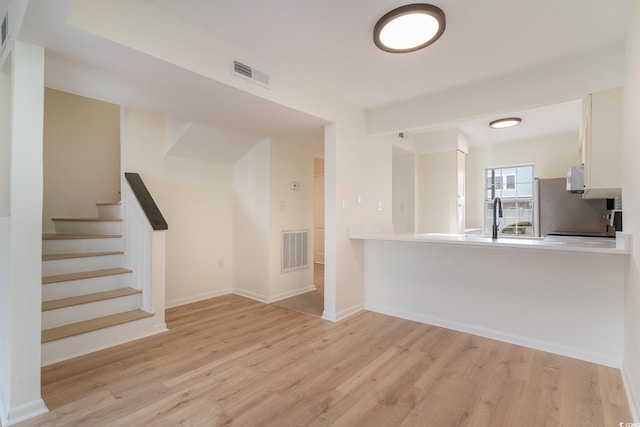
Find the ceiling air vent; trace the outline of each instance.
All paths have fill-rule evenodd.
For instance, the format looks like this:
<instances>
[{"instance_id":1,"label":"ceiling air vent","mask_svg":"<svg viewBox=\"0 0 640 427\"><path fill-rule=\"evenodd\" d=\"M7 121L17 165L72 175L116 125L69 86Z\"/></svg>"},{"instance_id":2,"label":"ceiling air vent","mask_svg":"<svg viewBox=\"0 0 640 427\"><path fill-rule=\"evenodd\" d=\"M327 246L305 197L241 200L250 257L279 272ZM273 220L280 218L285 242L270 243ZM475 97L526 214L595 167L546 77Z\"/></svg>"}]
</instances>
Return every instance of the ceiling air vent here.
<instances>
[{"instance_id":1,"label":"ceiling air vent","mask_svg":"<svg viewBox=\"0 0 640 427\"><path fill-rule=\"evenodd\" d=\"M255 68L240 62L236 60L233 60L232 65L232 74L236 76L253 82L265 87L269 87L269 75Z\"/></svg>"}]
</instances>

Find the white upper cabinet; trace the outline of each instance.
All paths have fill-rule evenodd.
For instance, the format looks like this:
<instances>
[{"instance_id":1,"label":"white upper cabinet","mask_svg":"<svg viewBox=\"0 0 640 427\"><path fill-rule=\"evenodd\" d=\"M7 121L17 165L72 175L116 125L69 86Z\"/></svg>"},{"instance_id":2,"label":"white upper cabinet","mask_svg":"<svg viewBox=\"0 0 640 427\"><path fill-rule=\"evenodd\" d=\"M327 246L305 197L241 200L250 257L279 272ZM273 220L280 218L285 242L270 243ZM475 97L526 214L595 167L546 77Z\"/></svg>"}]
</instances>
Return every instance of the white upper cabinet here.
<instances>
[{"instance_id":1,"label":"white upper cabinet","mask_svg":"<svg viewBox=\"0 0 640 427\"><path fill-rule=\"evenodd\" d=\"M622 184L621 169L623 130L623 88L618 88L594 93L585 98L583 106L583 119L581 136L582 144L582 159L585 169L585 187L584 198L614 198L621 195L621 188Z\"/></svg>"}]
</instances>

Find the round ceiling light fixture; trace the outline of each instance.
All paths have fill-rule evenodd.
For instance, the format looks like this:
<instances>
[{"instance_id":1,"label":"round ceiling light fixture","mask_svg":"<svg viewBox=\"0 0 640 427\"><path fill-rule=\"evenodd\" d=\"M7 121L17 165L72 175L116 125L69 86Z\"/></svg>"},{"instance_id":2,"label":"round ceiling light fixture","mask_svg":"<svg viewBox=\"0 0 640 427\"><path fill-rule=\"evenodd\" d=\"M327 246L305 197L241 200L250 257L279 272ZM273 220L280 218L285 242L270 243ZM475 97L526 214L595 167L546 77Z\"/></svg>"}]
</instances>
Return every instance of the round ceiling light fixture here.
<instances>
[{"instance_id":1,"label":"round ceiling light fixture","mask_svg":"<svg viewBox=\"0 0 640 427\"><path fill-rule=\"evenodd\" d=\"M429 4L410 4L395 9L387 13L379 19L374 28L374 43L382 50L394 53L402 53L415 51L423 48L435 42L443 33L445 29L445 14L440 8Z\"/></svg>"},{"instance_id":2,"label":"round ceiling light fixture","mask_svg":"<svg viewBox=\"0 0 640 427\"><path fill-rule=\"evenodd\" d=\"M519 125L522 121L521 118L513 117L515 118L504 118L492 121L489 124L490 127L496 129L500 129L512 127Z\"/></svg>"}]
</instances>

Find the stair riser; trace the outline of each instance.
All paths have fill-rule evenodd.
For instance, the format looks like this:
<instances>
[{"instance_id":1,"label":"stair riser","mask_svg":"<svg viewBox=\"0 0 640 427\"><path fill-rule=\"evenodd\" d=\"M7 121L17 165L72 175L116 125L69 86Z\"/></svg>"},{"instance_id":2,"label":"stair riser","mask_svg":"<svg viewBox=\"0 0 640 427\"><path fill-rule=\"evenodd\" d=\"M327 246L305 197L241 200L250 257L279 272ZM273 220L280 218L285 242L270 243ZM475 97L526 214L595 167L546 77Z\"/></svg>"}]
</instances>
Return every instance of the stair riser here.
<instances>
[{"instance_id":1,"label":"stair riser","mask_svg":"<svg viewBox=\"0 0 640 427\"><path fill-rule=\"evenodd\" d=\"M141 307L141 294L127 296L105 300L52 310L46 311L42 313L42 328L47 329L73 323L136 309Z\"/></svg>"},{"instance_id":2,"label":"stair riser","mask_svg":"<svg viewBox=\"0 0 640 427\"><path fill-rule=\"evenodd\" d=\"M102 238L100 239L79 239L57 240L43 240L43 253L48 254L97 252L122 251L124 247L124 243L122 238Z\"/></svg>"},{"instance_id":3,"label":"stair riser","mask_svg":"<svg viewBox=\"0 0 640 427\"><path fill-rule=\"evenodd\" d=\"M122 222L94 222L72 221L55 221L54 224L56 233L65 234L103 234L110 235L122 233Z\"/></svg>"},{"instance_id":4,"label":"stair riser","mask_svg":"<svg viewBox=\"0 0 640 427\"><path fill-rule=\"evenodd\" d=\"M97 208L99 217L112 218L121 218L121 205L98 205Z\"/></svg>"},{"instance_id":5,"label":"stair riser","mask_svg":"<svg viewBox=\"0 0 640 427\"><path fill-rule=\"evenodd\" d=\"M146 318L138 320L66 338L45 343L41 345L41 358L42 366L48 365L109 347L115 345L156 334L157 333L167 331L163 324L156 326L154 318Z\"/></svg>"},{"instance_id":6,"label":"stair riser","mask_svg":"<svg viewBox=\"0 0 640 427\"><path fill-rule=\"evenodd\" d=\"M112 290L131 286L132 280L132 273L114 275L63 282L42 285L42 300L47 301L74 296Z\"/></svg>"},{"instance_id":7,"label":"stair riser","mask_svg":"<svg viewBox=\"0 0 640 427\"><path fill-rule=\"evenodd\" d=\"M124 257L121 253L117 255L109 255L86 257L55 260L43 261L42 271L43 276L55 275L72 273L82 271L88 271L106 269L121 267L123 264Z\"/></svg>"}]
</instances>

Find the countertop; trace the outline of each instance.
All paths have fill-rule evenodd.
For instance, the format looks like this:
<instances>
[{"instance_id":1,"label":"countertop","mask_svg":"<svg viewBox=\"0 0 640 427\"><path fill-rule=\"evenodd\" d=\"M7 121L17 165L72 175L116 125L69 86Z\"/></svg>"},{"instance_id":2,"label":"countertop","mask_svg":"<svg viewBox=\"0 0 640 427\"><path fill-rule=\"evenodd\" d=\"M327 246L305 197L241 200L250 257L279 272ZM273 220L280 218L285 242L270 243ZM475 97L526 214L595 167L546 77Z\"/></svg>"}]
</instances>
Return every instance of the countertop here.
<instances>
[{"instance_id":1,"label":"countertop","mask_svg":"<svg viewBox=\"0 0 640 427\"><path fill-rule=\"evenodd\" d=\"M483 248L505 248L521 250L553 251L619 255L629 255L631 251L631 236L618 232L615 238L585 237L549 236L542 238L510 237L501 237L494 241L490 237L471 234L454 234L436 233L416 234L398 233L391 231L393 226L381 226L364 226L350 227L350 238L362 240L397 241L437 245L451 245Z\"/></svg>"}]
</instances>

